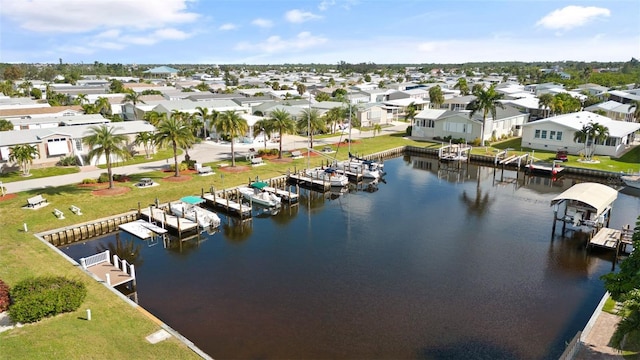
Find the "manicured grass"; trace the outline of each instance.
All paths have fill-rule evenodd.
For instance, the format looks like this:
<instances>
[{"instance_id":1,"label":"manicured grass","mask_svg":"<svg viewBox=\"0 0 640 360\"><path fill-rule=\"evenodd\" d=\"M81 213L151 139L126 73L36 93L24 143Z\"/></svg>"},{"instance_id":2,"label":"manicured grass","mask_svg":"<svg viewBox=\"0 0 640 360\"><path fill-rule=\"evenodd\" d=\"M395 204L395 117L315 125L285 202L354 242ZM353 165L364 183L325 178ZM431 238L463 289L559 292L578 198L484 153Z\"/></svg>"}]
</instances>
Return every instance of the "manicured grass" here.
<instances>
[{"instance_id":1,"label":"manicured grass","mask_svg":"<svg viewBox=\"0 0 640 360\"><path fill-rule=\"evenodd\" d=\"M48 167L50 168L31 169L30 172L31 176L27 177L23 177L21 171L13 171L5 173L0 173L0 179L3 183L7 183L17 181L27 180L68 174L80 172L78 167Z\"/></svg>"},{"instance_id":2,"label":"manicured grass","mask_svg":"<svg viewBox=\"0 0 640 360\"><path fill-rule=\"evenodd\" d=\"M163 149L159 150L148 159L145 154L137 155L123 162L119 162L115 163L113 167L114 169L121 166L132 165L149 162L173 158L173 151L170 149ZM106 165L98 165L97 167L102 169L106 169ZM182 148L178 150L178 155L181 155L183 152Z\"/></svg>"}]
</instances>

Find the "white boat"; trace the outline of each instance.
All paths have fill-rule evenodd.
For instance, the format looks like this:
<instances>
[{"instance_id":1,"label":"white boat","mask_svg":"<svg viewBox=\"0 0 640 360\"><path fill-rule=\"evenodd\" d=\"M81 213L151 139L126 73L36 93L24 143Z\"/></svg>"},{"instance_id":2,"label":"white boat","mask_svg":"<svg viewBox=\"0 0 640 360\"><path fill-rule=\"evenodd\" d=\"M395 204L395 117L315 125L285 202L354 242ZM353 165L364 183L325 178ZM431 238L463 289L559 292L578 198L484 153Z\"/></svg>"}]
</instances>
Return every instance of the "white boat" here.
<instances>
[{"instance_id":1,"label":"white boat","mask_svg":"<svg viewBox=\"0 0 640 360\"><path fill-rule=\"evenodd\" d=\"M204 200L196 203L192 203L196 201L184 201L184 197L181 202L170 203L170 210L172 214L179 217L183 217L194 222L197 221L199 226L203 228L220 226L221 221L218 215L215 213L197 206L197 203L204 202ZM187 197L191 199L196 197Z\"/></svg>"},{"instance_id":2,"label":"white boat","mask_svg":"<svg viewBox=\"0 0 640 360\"><path fill-rule=\"evenodd\" d=\"M377 168L371 164L367 164L357 160L355 161L348 160L346 161L338 162L335 167L340 170L352 172L353 173L362 174L364 178L375 179L380 179L384 174L382 170Z\"/></svg>"},{"instance_id":3,"label":"white boat","mask_svg":"<svg viewBox=\"0 0 640 360\"><path fill-rule=\"evenodd\" d=\"M636 174L634 175L624 175L620 177L626 186L634 188L640 189L640 174Z\"/></svg>"},{"instance_id":4,"label":"white boat","mask_svg":"<svg viewBox=\"0 0 640 360\"><path fill-rule=\"evenodd\" d=\"M324 169L317 169L307 170L305 173L306 176L326 182L330 182L332 187L343 187L349 185L349 180L346 175L338 174L334 168L328 168Z\"/></svg>"},{"instance_id":5,"label":"white boat","mask_svg":"<svg viewBox=\"0 0 640 360\"><path fill-rule=\"evenodd\" d=\"M376 169L381 170L384 168L384 163L373 160L369 160L361 158L350 153L349 154L349 159L353 162L359 162L372 167Z\"/></svg>"},{"instance_id":6,"label":"white boat","mask_svg":"<svg viewBox=\"0 0 640 360\"><path fill-rule=\"evenodd\" d=\"M245 199L251 202L268 207L281 207L281 198L277 195L267 192L257 187L240 187L239 190Z\"/></svg>"}]
</instances>

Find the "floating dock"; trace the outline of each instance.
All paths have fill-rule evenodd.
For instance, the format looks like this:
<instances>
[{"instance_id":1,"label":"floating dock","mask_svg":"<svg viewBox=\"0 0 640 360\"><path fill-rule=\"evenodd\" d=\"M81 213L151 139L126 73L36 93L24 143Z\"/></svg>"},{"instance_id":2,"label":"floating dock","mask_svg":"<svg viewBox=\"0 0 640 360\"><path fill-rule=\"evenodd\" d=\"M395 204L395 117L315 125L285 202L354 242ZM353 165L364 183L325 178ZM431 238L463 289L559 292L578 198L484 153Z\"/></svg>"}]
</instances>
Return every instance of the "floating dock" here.
<instances>
[{"instance_id":1,"label":"floating dock","mask_svg":"<svg viewBox=\"0 0 640 360\"><path fill-rule=\"evenodd\" d=\"M153 224L143 220L139 220L119 225L120 229L129 233L141 239L145 240L151 238L155 235L162 235L167 233L166 229L159 227Z\"/></svg>"},{"instance_id":2,"label":"floating dock","mask_svg":"<svg viewBox=\"0 0 640 360\"><path fill-rule=\"evenodd\" d=\"M168 229L167 228L176 230L180 235L184 232L195 230L198 228L198 224L190 220L184 218L180 218L173 215L167 214L164 210L154 207L150 207L152 208L141 209L140 214L148 220L156 223L161 225L160 228Z\"/></svg>"}]
</instances>

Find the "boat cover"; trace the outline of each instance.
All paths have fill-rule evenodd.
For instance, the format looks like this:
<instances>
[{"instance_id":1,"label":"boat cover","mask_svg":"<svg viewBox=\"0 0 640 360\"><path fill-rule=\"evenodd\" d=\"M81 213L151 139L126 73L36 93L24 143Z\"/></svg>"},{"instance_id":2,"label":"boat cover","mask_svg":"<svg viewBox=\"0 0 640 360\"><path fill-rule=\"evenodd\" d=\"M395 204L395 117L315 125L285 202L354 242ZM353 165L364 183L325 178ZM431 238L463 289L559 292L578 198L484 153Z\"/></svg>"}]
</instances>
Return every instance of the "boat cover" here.
<instances>
[{"instance_id":1,"label":"boat cover","mask_svg":"<svg viewBox=\"0 0 640 360\"><path fill-rule=\"evenodd\" d=\"M255 188L261 190L265 188L266 187L268 187L268 183L261 181L256 181L258 182L254 182L249 185L253 188Z\"/></svg>"},{"instance_id":2,"label":"boat cover","mask_svg":"<svg viewBox=\"0 0 640 360\"><path fill-rule=\"evenodd\" d=\"M186 203L193 205L196 205L205 202L205 200L198 196L186 196L180 199L180 200Z\"/></svg>"},{"instance_id":3,"label":"boat cover","mask_svg":"<svg viewBox=\"0 0 640 360\"><path fill-rule=\"evenodd\" d=\"M551 202L551 206L566 200L573 200L581 202L593 208L598 216L604 212L615 200L618 194L618 191L608 186L597 183L581 183L573 186L554 198Z\"/></svg>"}]
</instances>

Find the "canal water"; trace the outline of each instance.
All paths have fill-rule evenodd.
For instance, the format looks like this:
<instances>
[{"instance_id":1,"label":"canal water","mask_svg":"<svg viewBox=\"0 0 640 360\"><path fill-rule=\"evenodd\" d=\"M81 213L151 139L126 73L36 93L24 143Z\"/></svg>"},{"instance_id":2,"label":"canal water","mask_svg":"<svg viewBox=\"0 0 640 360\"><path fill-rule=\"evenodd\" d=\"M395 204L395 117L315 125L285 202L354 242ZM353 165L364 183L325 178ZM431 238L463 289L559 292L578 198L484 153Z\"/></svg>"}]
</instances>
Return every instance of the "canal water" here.
<instances>
[{"instance_id":1,"label":"canal water","mask_svg":"<svg viewBox=\"0 0 640 360\"><path fill-rule=\"evenodd\" d=\"M347 193L322 194L302 190L300 205L284 209L275 216L264 214L246 223L224 217L220 231L181 243L174 241L166 248L162 242L145 242L123 232L61 249L76 260L110 247L135 258L139 303L215 358L254 359L306 358L311 359L557 359L573 336L584 327L604 293L600 276L612 270L612 253L595 250L586 253L581 233L551 236L552 218L550 199L579 181L566 177L554 181L544 178L517 176L515 172L471 165L443 168L436 159L408 156L385 161L386 183L380 183L376 191L353 190ZM611 228L634 223L640 212L639 194L620 193L613 207Z\"/></svg>"}]
</instances>

